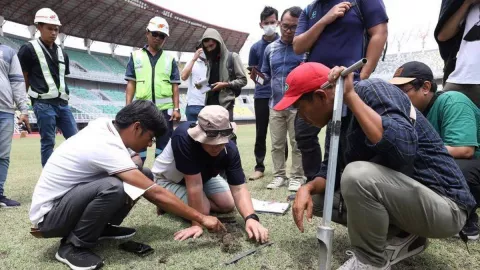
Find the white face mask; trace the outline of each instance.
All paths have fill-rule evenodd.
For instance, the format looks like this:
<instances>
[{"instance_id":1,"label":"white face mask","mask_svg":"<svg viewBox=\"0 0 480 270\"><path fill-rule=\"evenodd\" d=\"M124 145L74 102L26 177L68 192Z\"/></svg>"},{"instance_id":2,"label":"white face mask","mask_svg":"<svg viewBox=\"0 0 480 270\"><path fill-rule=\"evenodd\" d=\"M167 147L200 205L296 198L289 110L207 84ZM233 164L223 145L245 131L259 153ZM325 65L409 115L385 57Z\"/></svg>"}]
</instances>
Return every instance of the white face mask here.
<instances>
[{"instance_id":1,"label":"white face mask","mask_svg":"<svg viewBox=\"0 0 480 270\"><path fill-rule=\"evenodd\" d=\"M275 34L276 32L277 25L273 24L275 25L267 25L263 26L263 29L266 36L271 36Z\"/></svg>"}]
</instances>

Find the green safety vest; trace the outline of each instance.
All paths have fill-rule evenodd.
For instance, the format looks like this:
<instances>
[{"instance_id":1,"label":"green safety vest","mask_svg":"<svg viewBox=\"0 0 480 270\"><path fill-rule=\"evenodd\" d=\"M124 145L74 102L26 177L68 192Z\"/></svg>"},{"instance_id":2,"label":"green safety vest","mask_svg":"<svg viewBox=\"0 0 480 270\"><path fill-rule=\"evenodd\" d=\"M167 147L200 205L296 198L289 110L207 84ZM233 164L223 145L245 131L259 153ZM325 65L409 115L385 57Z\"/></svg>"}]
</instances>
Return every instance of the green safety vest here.
<instances>
[{"instance_id":1,"label":"green safety vest","mask_svg":"<svg viewBox=\"0 0 480 270\"><path fill-rule=\"evenodd\" d=\"M64 56L61 48L57 45L57 53L59 65L59 71L60 87L58 88L49 69L47 61L43 50L42 49L43 45L40 40L31 40L30 43L32 44L39 61L42 72L44 78L48 88L48 92L44 94L40 94L34 91L30 86L27 93L31 97L37 99L49 99L60 98L65 100L69 100L69 97L65 90L65 71L66 67L65 65ZM48 54L50 58L52 58L47 49L45 47L45 50Z\"/></svg>"},{"instance_id":2,"label":"green safety vest","mask_svg":"<svg viewBox=\"0 0 480 270\"><path fill-rule=\"evenodd\" d=\"M160 110L172 109L174 106L172 96L173 96L172 85L170 82L170 78L172 69L172 64L173 58L165 52L162 53L155 66L152 70L152 68L148 54L144 49L133 51L132 56L134 64L136 80L136 90L135 97L139 100L152 100Z\"/></svg>"}]
</instances>

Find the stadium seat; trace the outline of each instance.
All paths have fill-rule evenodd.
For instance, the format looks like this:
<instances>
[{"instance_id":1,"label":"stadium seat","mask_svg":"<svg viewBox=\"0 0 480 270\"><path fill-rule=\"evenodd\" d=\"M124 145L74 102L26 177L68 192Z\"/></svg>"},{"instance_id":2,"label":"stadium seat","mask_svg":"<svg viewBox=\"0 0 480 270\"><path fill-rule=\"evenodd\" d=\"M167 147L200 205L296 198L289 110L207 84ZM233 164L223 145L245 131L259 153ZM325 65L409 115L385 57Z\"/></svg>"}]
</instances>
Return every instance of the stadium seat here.
<instances>
[{"instance_id":1,"label":"stadium seat","mask_svg":"<svg viewBox=\"0 0 480 270\"><path fill-rule=\"evenodd\" d=\"M69 49L65 49L66 53L68 54L69 58L71 61L75 61L88 71L109 72L103 65L85 51L85 52L78 51Z\"/></svg>"}]
</instances>

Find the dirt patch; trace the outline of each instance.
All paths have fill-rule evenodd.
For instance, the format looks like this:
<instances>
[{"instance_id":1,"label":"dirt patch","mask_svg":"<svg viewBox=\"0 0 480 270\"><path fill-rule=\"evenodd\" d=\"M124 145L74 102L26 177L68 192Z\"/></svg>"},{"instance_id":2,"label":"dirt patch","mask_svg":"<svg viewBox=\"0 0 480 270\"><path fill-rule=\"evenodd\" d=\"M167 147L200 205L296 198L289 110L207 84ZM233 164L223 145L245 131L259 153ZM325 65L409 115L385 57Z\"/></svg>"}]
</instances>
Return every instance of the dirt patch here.
<instances>
[{"instance_id":1,"label":"dirt patch","mask_svg":"<svg viewBox=\"0 0 480 270\"><path fill-rule=\"evenodd\" d=\"M6 251L0 251L0 259L6 258L8 256L8 252Z\"/></svg>"},{"instance_id":2,"label":"dirt patch","mask_svg":"<svg viewBox=\"0 0 480 270\"><path fill-rule=\"evenodd\" d=\"M168 257L164 255L162 256L158 259L158 263L161 264L166 264L167 262Z\"/></svg>"},{"instance_id":3,"label":"dirt patch","mask_svg":"<svg viewBox=\"0 0 480 270\"><path fill-rule=\"evenodd\" d=\"M232 253L238 253L241 249L241 241L245 239L244 231L244 227L236 222L235 220L230 219L228 223L226 221L224 224L227 230L227 233L212 234L213 238L217 240L220 244L222 252L233 254Z\"/></svg>"}]
</instances>

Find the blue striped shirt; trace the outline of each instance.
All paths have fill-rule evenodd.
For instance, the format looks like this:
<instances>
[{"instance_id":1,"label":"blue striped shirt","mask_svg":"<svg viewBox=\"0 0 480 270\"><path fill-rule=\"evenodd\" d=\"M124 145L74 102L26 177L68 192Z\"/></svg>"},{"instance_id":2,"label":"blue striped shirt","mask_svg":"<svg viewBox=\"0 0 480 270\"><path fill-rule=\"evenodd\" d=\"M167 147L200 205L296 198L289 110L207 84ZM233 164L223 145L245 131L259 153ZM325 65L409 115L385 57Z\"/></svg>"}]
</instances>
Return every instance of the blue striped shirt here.
<instances>
[{"instance_id":1,"label":"blue striped shirt","mask_svg":"<svg viewBox=\"0 0 480 270\"><path fill-rule=\"evenodd\" d=\"M286 78L291 71L295 68L303 61L304 55L297 55L293 50L292 44L287 44L279 39L266 46L263 63L262 66L261 71L265 76L265 80L264 84L270 84L271 88L271 94L269 104L270 108L273 108L283 97L286 91L285 88L285 84Z\"/></svg>"},{"instance_id":2,"label":"blue striped shirt","mask_svg":"<svg viewBox=\"0 0 480 270\"><path fill-rule=\"evenodd\" d=\"M340 183L340 173L347 164L356 161L370 161L387 167L405 174L429 188L438 194L446 197L457 203L461 208L469 212L475 207L476 203L468 187L465 179L454 159L450 156L439 135L425 117L417 109L415 124L410 119L410 99L399 88L379 79L368 79L355 84L355 90L362 100L381 116L384 133L382 139L374 145L369 141L352 112L348 110L346 116L342 118L336 182L337 188ZM330 141L330 125L328 126L325 147L325 157L318 175L326 179Z\"/></svg>"}]
</instances>

